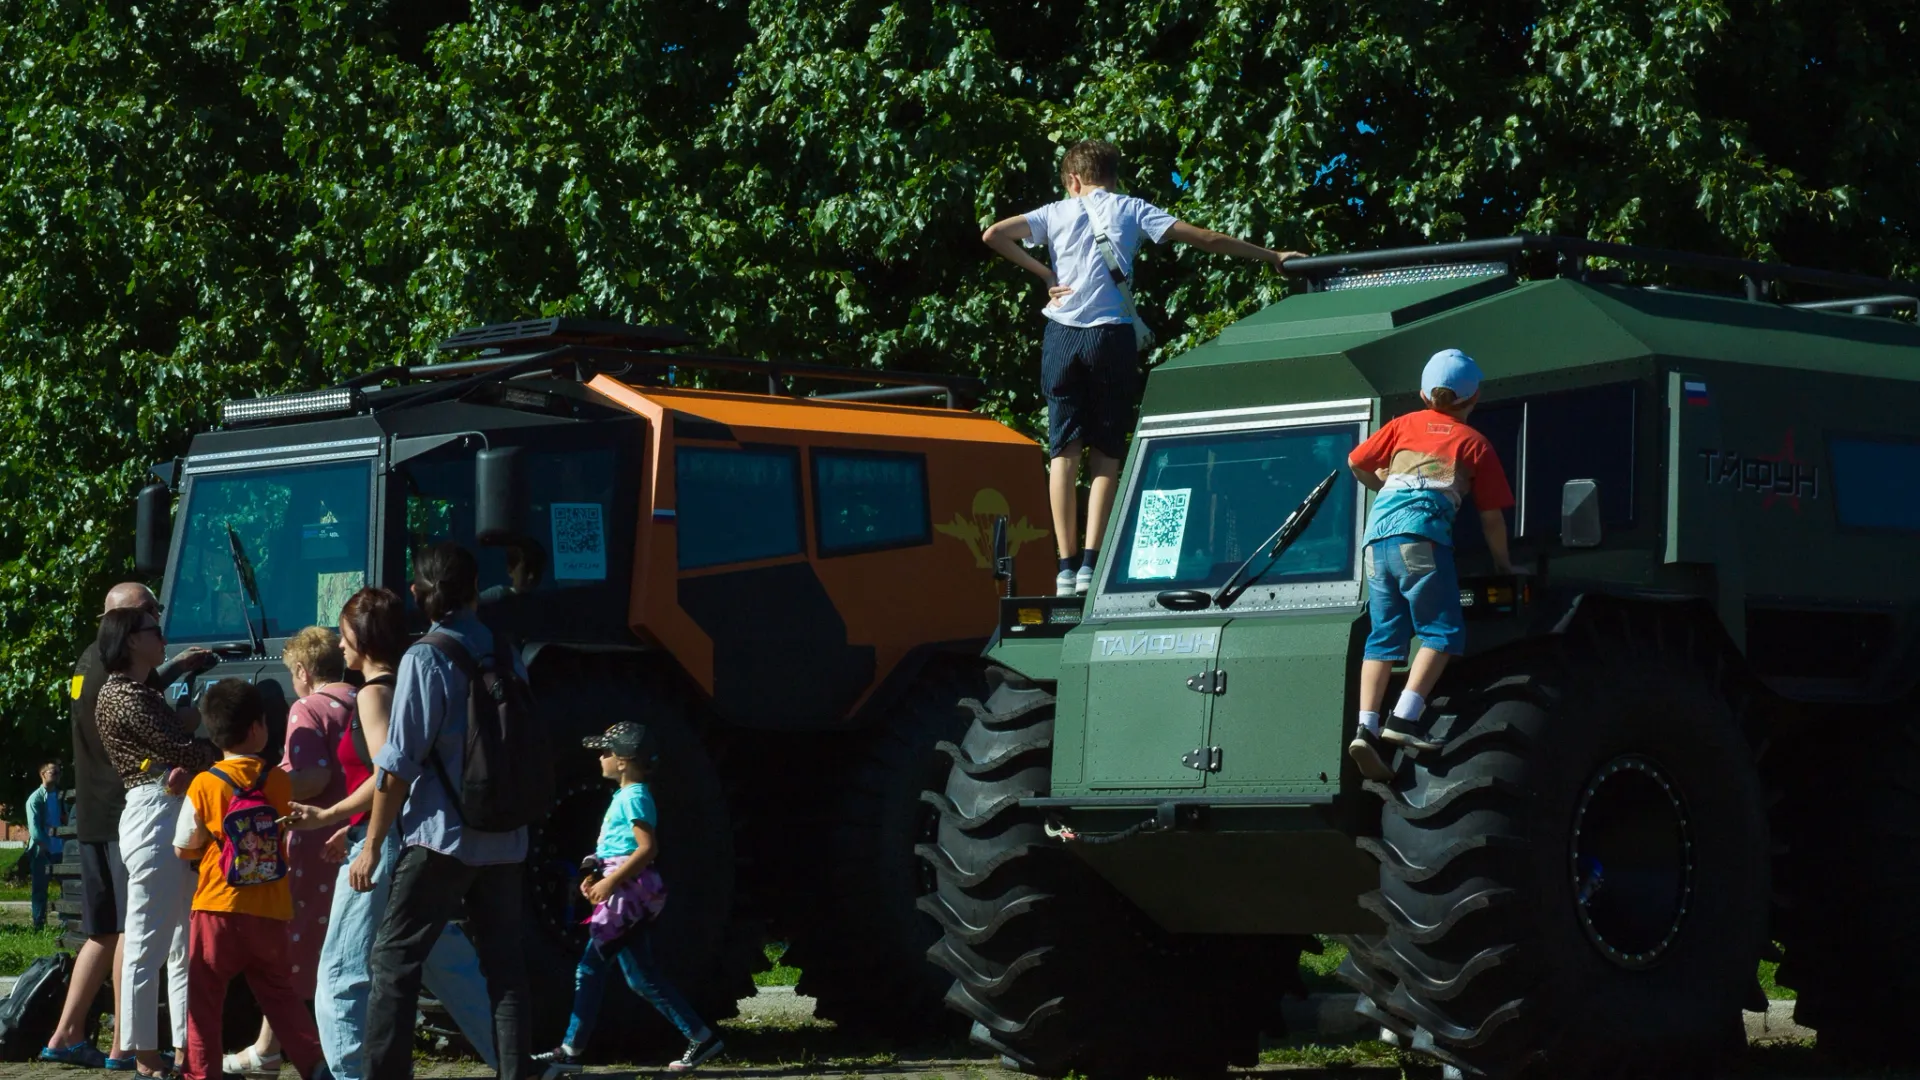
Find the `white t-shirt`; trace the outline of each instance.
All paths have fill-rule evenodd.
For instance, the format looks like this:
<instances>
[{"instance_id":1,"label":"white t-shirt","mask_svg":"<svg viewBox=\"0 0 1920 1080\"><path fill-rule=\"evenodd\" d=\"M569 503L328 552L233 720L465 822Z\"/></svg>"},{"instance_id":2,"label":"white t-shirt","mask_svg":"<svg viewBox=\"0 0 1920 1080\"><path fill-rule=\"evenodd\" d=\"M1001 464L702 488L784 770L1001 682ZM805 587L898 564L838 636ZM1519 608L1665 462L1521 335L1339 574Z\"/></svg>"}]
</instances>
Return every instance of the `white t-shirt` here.
<instances>
[{"instance_id":1,"label":"white t-shirt","mask_svg":"<svg viewBox=\"0 0 1920 1080\"><path fill-rule=\"evenodd\" d=\"M1074 290L1057 306L1047 306L1043 312L1046 317L1067 326L1081 327L1129 322L1122 297L1095 245L1090 213L1100 220L1115 248L1123 273L1129 274L1143 236L1158 244L1176 219L1163 210L1141 199L1096 189L1081 197L1060 200L1025 214L1031 234L1030 245L1049 247L1057 282Z\"/></svg>"}]
</instances>

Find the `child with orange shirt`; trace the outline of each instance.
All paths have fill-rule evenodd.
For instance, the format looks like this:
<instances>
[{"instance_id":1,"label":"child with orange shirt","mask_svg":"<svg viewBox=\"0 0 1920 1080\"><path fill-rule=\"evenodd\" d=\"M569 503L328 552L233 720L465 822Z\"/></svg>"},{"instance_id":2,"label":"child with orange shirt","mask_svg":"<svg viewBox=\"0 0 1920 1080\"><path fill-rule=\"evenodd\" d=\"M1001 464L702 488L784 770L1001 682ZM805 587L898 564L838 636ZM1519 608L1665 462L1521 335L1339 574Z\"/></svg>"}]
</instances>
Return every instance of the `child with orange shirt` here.
<instances>
[{"instance_id":1,"label":"child with orange shirt","mask_svg":"<svg viewBox=\"0 0 1920 1080\"><path fill-rule=\"evenodd\" d=\"M320 1049L315 1022L303 1004L289 960L289 924L294 913L280 823L291 805L291 779L258 756L269 740L262 698L256 686L233 677L216 683L205 694L200 710L213 742L224 751L223 761L193 779L173 842L180 858L199 861L198 886L191 905L187 1060L181 1073L189 1080L220 1080L223 1043L221 1025L227 988L235 976L244 974L262 1011L281 1041L284 1052L306 1080L332 1080Z\"/></svg>"}]
</instances>

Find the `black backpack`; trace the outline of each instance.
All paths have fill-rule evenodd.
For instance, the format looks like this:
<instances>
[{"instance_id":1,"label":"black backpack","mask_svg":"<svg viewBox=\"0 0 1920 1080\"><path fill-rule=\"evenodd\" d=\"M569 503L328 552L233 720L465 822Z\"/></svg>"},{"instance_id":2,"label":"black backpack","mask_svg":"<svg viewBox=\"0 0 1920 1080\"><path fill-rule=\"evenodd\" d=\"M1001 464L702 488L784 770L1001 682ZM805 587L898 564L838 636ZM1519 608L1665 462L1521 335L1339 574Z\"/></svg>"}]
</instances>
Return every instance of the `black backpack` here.
<instances>
[{"instance_id":1,"label":"black backpack","mask_svg":"<svg viewBox=\"0 0 1920 1080\"><path fill-rule=\"evenodd\" d=\"M462 671L469 683L464 769L459 786L451 781L435 748L429 757L462 825L485 832L508 832L544 819L552 803L554 787L550 748L545 733L537 723L531 687L518 674L505 636L497 636L495 653L483 666L451 635L430 632L418 642L440 651ZM437 747L437 731L429 746Z\"/></svg>"},{"instance_id":2,"label":"black backpack","mask_svg":"<svg viewBox=\"0 0 1920 1080\"><path fill-rule=\"evenodd\" d=\"M35 959L16 981L10 996L0 1002L0 1061L27 1061L36 1058L50 1031L57 1025L65 1000L72 970L72 956L64 951Z\"/></svg>"}]
</instances>

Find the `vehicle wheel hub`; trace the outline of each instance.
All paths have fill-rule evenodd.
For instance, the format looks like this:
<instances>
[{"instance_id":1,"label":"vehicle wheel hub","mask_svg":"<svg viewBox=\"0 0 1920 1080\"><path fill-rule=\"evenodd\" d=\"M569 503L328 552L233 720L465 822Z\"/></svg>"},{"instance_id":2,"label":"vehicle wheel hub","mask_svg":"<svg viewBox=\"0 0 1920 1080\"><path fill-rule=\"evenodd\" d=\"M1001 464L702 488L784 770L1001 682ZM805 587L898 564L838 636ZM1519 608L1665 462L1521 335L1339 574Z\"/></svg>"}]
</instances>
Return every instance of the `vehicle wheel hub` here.
<instances>
[{"instance_id":1,"label":"vehicle wheel hub","mask_svg":"<svg viewBox=\"0 0 1920 1080\"><path fill-rule=\"evenodd\" d=\"M1584 788L1573 823L1570 858L1574 901L1578 917L1591 942L1612 962L1628 969L1646 968L1660 961L1678 938L1691 900L1693 869L1691 823L1679 789L1657 764L1637 754L1614 758L1597 770Z\"/></svg>"}]
</instances>

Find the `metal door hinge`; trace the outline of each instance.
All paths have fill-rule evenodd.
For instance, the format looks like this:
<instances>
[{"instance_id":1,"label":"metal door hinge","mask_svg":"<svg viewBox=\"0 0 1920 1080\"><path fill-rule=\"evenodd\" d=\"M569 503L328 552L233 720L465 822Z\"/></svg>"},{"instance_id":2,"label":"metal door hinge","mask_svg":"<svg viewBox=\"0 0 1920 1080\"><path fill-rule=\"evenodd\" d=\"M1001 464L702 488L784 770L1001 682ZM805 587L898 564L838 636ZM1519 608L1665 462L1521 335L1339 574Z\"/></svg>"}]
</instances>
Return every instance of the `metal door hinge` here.
<instances>
[{"instance_id":1,"label":"metal door hinge","mask_svg":"<svg viewBox=\"0 0 1920 1080\"><path fill-rule=\"evenodd\" d=\"M1186 767L1205 772L1219 772L1222 766L1222 750L1218 747L1201 747L1190 751L1182 756L1182 764Z\"/></svg>"},{"instance_id":2,"label":"metal door hinge","mask_svg":"<svg viewBox=\"0 0 1920 1080\"><path fill-rule=\"evenodd\" d=\"M1210 669L1188 678L1186 684L1189 689L1206 694L1218 695L1226 693L1227 673L1220 669Z\"/></svg>"}]
</instances>

